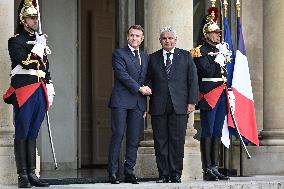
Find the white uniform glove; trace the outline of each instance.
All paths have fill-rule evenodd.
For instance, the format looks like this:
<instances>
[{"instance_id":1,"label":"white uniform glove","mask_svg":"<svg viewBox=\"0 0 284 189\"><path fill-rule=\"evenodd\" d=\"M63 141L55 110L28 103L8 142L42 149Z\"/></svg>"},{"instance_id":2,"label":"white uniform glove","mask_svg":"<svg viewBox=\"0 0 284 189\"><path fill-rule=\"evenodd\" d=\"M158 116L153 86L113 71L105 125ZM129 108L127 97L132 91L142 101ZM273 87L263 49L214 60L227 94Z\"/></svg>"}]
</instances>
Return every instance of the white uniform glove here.
<instances>
[{"instance_id":1,"label":"white uniform glove","mask_svg":"<svg viewBox=\"0 0 284 189\"><path fill-rule=\"evenodd\" d=\"M219 53L221 53L225 56L228 56L232 54L233 53L229 50L229 46L228 43L220 43L216 45L216 48L219 49Z\"/></svg>"},{"instance_id":2,"label":"white uniform glove","mask_svg":"<svg viewBox=\"0 0 284 189\"><path fill-rule=\"evenodd\" d=\"M220 53L218 54L217 55L214 61L218 63L219 64L224 67L225 65L225 61L226 59L224 55Z\"/></svg>"},{"instance_id":3,"label":"white uniform glove","mask_svg":"<svg viewBox=\"0 0 284 189\"><path fill-rule=\"evenodd\" d=\"M235 96L233 92L234 91L228 91L229 103L231 109L233 114L234 114L235 110Z\"/></svg>"},{"instance_id":4,"label":"white uniform glove","mask_svg":"<svg viewBox=\"0 0 284 189\"><path fill-rule=\"evenodd\" d=\"M38 36L40 35L36 32L35 33L36 37L35 44L32 50L30 51L36 54L42 59L43 59L43 55L46 47L46 39L45 35Z\"/></svg>"},{"instance_id":5,"label":"white uniform glove","mask_svg":"<svg viewBox=\"0 0 284 189\"><path fill-rule=\"evenodd\" d=\"M215 59L215 62L219 63L221 66L225 66L226 57L230 57L232 53L229 49L229 47L228 43L220 43L216 45L216 48L220 50L219 51Z\"/></svg>"},{"instance_id":6,"label":"white uniform glove","mask_svg":"<svg viewBox=\"0 0 284 189\"><path fill-rule=\"evenodd\" d=\"M55 94L55 92L54 87L52 83L48 84L46 84L48 99L49 107L52 105Z\"/></svg>"}]
</instances>

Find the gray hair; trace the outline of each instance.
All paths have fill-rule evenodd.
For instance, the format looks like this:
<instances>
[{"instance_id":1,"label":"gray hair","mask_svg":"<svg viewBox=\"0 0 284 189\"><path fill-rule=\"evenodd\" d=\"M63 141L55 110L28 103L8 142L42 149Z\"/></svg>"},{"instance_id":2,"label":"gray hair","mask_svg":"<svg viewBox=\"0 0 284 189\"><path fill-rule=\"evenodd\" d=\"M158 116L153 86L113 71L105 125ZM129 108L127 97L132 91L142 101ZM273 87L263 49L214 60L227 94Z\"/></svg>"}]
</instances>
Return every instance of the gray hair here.
<instances>
[{"instance_id":1,"label":"gray hair","mask_svg":"<svg viewBox=\"0 0 284 189\"><path fill-rule=\"evenodd\" d=\"M171 26L167 26L160 29L160 37L166 32L170 32L174 35L175 39L177 37L177 33L175 28Z\"/></svg>"}]
</instances>

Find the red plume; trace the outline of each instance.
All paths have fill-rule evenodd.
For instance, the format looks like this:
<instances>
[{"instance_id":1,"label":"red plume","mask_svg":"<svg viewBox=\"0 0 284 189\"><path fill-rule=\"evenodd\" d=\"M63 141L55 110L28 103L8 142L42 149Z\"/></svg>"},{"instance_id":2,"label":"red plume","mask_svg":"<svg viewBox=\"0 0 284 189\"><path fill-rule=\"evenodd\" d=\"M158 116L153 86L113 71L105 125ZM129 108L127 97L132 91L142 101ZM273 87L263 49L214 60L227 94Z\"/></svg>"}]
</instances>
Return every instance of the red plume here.
<instances>
[{"instance_id":1,"label":"red plume","mask_svg":"<svg viewBox=\"0 0 284 189\"><path fill-rule=\"evenodd\" d=\"M216 7L211 7L207 10L208 14L211 14L213 11L215 16L214 18L214 22L216 22L218 20L219 16L219 9Z\"/></svg>"},{"instance_id":2,"label":"red plume","mask_svg":"<svg viewBox=\"0 0 284 189\"><path fill-rule=\"evenodd\" d=\"M38 7L37 6L36 0L33 0L32 3L34 7Z\"/></svg>"}]
</instances>

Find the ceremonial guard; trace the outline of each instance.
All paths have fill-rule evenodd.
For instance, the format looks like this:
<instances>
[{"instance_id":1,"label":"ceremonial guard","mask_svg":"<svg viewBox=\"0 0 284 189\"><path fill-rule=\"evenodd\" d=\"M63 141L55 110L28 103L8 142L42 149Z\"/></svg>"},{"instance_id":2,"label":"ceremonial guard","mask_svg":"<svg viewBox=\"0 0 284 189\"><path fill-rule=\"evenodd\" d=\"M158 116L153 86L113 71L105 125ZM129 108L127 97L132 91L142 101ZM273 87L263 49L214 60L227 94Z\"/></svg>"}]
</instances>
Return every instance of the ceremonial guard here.
<instances>
[{"instance_id":1,"label":"ceremonial guard","mask_svg":"<svg viewBox=\"0 0 284 189\"><path fill-rule=\"evenodd\" d=\"M14 122L15 128L14 149L18 178L18 188L29 188L33 186L42 187L48 187L49 185L40 181L35 173L36 165L36 141L41 124L43 122L45 114L51 104L55 94L49 71L49 63L47 57L47 55L50 51L46 44L46 35L42 35L37 33L39 21L39 14L36 3L31 0L23 0L20 5L18 13L18 24L15 36L9 39L8 44L9 55L12 63L10 77L11 75L11 84L3 98L6 103L14 105Z\"/></svg>"},{"instance_id":2,"label":"ceremonial guard","mask_svg":"<svg viewBox=\"0 0 284 189\"><path fill-rule=\"evenodd\" d=\"M199 89L200 90L198 108L200 109L201 129L202 127L200 145L203 174L203 180L209 181L228 180L230 177L225 176L218 171L219 156L221 139L222 135L222 130L226 114L227 114L226 77L226 70L225 59L229 52L225 44L220 43L221 31L217 23L218 14L219 12L217 8L211 7L208 11L208 15L203 20L200 27L200 32L197 47L191 50L192 55L198 71Z\"/></svg>"}]
</instances>

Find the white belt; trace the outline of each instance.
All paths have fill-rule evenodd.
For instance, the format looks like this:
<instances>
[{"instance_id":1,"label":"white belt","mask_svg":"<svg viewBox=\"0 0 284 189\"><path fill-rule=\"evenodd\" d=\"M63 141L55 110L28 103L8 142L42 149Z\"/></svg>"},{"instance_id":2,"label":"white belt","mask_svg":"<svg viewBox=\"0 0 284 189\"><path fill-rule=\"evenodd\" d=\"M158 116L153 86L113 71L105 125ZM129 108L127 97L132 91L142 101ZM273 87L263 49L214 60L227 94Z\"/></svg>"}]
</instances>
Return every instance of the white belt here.
<instances>
[{"instance_id":1,"label":"white belt","mask_svg":"<svg viewBox=\"0 0 284 189\"><path fill-rule=\"evenodd\" d=\"M23 69L24 68L20 65L17 65L11 72L11 77L15 76L13 75L22 74L29 75L33 75L43 78L45 78L46 73L41 70L27 69L29 70Z\"/></svg>"},{"instance_id":2,"label":"white belt","mask_svg":"<svg viewBox=\"0 0 284 189\"><path fill-rule=\"evenodd\" d=\"M202 81L206 81L217 82L224 81L223 78L202 78Z\"/></svg>"}]
</instances>

